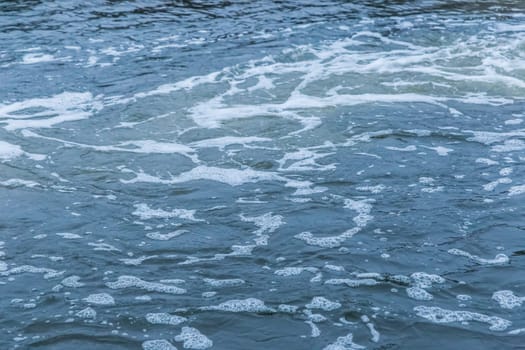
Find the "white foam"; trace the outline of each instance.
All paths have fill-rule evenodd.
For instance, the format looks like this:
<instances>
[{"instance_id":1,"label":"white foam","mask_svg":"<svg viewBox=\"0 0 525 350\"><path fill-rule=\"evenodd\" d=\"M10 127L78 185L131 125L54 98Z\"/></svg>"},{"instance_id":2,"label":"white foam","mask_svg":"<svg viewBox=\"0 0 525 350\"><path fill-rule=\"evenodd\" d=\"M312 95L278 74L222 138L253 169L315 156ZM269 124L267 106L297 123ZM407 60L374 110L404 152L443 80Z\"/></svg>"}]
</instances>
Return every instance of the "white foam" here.
<instances>
[{"instance_id":1,"label":"white foam","mask_svg":"<svg viewBox=\"0 0 525 350\"><path fill-rule=\"evenodd\" d=\"M417 149L417 147L413 145L410 145L402 148L398 147L390 146L385 147L386 149L394 151L405 152L409 152L416 151Z\"/></svg>"},{"instance_id":2,"label":"white foam","mask_svg":"<svg viewBox=\"0 0 525 350\"><path fill-rule=\"evenodd\" d=\"M150 232L146 234L147 237L153 240L166 241L179 236L188 232L187 230L177 230L168 233L162 234L158 232Z\"/></svg>"},{"instance_id":3,"label":"white foam","mask_svg":"<svg viewBox=\"0 0 525 350\"><path fill-rule=\"evenodd\" d=\"M488 259L482 258L476 255L471 254L465 251L458 249L454 248L448 250L448 253L453 255L466 257L480 264L485 265L501 265L508 264L510 260L508 256L504 254L497 254L494 259Z\"/></svg>"},{"instance_id":4,"label":"white foam","mask_svg":"<svg viewBox=\"0 0 525 350\"><path fill-rule=\"evenodd\" d=\"M362 191L367 191L372 193L375 194L381 193L387 187L381 184L380 185L370 186L362 186L356 187L357 190Z\"/></svg>"},{"instance_id":5,"label":"white foam","mask_svg":"<svg viewBox=\"0 0 525 350\"><path fill-rule=\"evenodd\" d=\"M509 190L509 196L521 195L521 194L525 193L525 185L519 185L515 186L512 186Z\"/></svg>"},{"instance_id":6,"label":"white foam","mask_svg":"<svg viewBox=\"0 0 525 350\"><path fill-rule=\"evenodd\" d=\"M459 300L462 301L468 301L472 299L473 298L469 295L459 294L455 297Z\"/></svg>"},{"instance_id":7,"label":"white foam","mask_svg":"<svg viewBox=\"0 0 525 350\"><path fill-rule=\"evenodd\" d=\"M500 184L508 184L512 183L512 180L509 178L505 177L493 181L484 185L483 186L484 190L487 191L494 191L495 188Z\"/></svg>"},{"instance_id":8,"label":"white foam","mask_svg":"<svg viewBox=\"0 0 525 350\"><path fill-rule=\"evenodd\" d=\"M73 275L74 276L70 276L62 280L61 284L66 287L75 288L79 288L84 286L85 284L86 283L79 282L80 278L81 277L77 276Z\"/></svg>"},{"instance_id":9,"label":"white foam","mask_svg":"<svg viewBox=\"0 0 525 350\"><path fill-rule=\"evenodd\" d=\"M406 291L407 295L411 298L417 300L424 300L428 301L433 299L433 296L425 290L419 287L410 287L406 289Z\"/></svg>"},{"instance_id":10,"label":"white foam","mask_svg":"<svg viewBox=\"0 0 525 350\"><path fill-rule=\"evenodd\" d=\"M158 219L176 218L194 221L201 221L194 217L196 210L180 209L174 209L170 211L166 211L162 209L154 209L150 207L144 203L134 205L135 209L136 208L132 215L139 216L141 220Z\"/></svg>"},{"instance_id":11,"label":"white foam","mask_svg":"<svg viewBox=\"0 0 525 350\"><path fill-rule=\"evenodd\" d=\"M76 147L85 149L89 149L101 152L124 152L146 154L179 154L190 159L195 163L199 163L198 157L195 154L195 150L188 146L176 143L162 142L151 140L130 140L114 145L93 145L70 141L53 137L49 137L41 135L29 130L22 130L23 136L43 139L58 142L69 147Z\"/></svg>"},{"instance_id":12,"label":"white foam","mask_svg":"<svg viewBox=\"0 0 525 350\"><path fill-rule=\"evenodd\" d=\"M213 346L213 342L199 331L195 328L189 327L183 327L181 333L175 337L175 341L182 342L185 349L205 349L209 348Z\"/></svg>"},{"instance_id":13,"label":"white foam","mask_svg":"<svg viewBox=\"0 0 525 350\"><path fill-rule=\"evenodd\" d=\"M273 140L269 138L255 137L244 137L230 136L221 137L210 139L206 139L199 141L193 142L189 145L192 147L199 148L217 148L223 151L227 147L233 145L241 145L245 146L254 143L265 142L269 142Z\"/></svg>"},{"instance_id":14,"label":"white foam","mask_svg":"<svg viewBox=\"0 0 525 350\"><path fill-rule=\"evenodd\" d=\"M164 339L156 339L154 340L148 340L143 342L142 345L142 349L145 350L176 350L178 349L174 346L168 341Z\"/></svg>"},{"instance_id":15,"label":"white foam","mask_svg":"<svg viewBox=\"0 0 525 350\"><path fill-rule=\"evenodd\" d=\"M22 59L22 64L32 64L43 63L52 62L58 60L53 56L48 54L40 53L28 53L30 54L25 54Z\"/></svg>"},{"instance_id":16,"label":"white foam","mask_svg":"<svg viewBox=\"0 0 525 350\"><path fill-rule=\"evenodd\" d=\"M335 342L323 348L323 350L352 350L365 349L365 347L360 345L353 342L353 335L354 334L350 333L348 335L340 337L337 338Z\"/></svg>"},{"instance_id":17,"label":"white foam","mask_svg":"<svg viewBox=\"0 0 525 350\"><path fill-rule=\"evenodd\" d=\"M372 209L372 205L370 204L374 200L367 199L363 200L359 200L345 199L344 202L344 208L350 209L356 211L358 215L352 219L359 228L365 227L367 223L373 219L373 216L369 215Z\"/></svg>"},{"instance_id":18,"label":"white foam","mask_svg":"<svg viewBox=\"0 0 525 350\"><path fill-rule=\"evenodd\" d=\"M20 146L8 143L0 140L0 161L8 161L17 158L21 156L25 156L31 159L39 161L45 159L46 157L45 155L29 153L22 150ZM0 124L2 121L0 118Z\"/></svg>"},{"instance_id":19,"label":"white foam","mask_svg":"<svg viewBox=\"0 0 525 350\"><path fill-rule=\"evenodd\" d=\"M255 240L257 245L268 245L269 236L262 234L266 232L271 233L275 232L278 228L284 224L283 217L280 215L274 215L270 212L256 217L247 217L242 214L240 216L242 221L253 223L260 228L253 232L259 237Z\"/></svg>"},{"instance_id":20,"label":"white foam","mask_svg":"<svg viewBox=\"0 0 525 350\"><path fill-rule=\"evenodd\" d=\"M300 148L296 151L292 152L288 152L278 161L280 171L291 171L295 172L300 171L311 171L309 170L326 171L336 169L336 165L332 163L333 164L322 165L317 163L317 160L328 156L334 154L334 152L323 153L306 148Z\"/></svg>"},{"instance_id":21,"label":"white foam","mask_svg":"<svg viewBox=\"0 0 525 350\"><path fill-rule=\"evenodd\" d=\"M294 236L294 238L299 239L305 241L307 245L317 246L325 248L334 248L339 247L347 240L351 238L361 230L360 229L359 226L344 232L339 235L334 236L316 237L312 233L308 232L303 232Z\"/></svg>"},{"instance_id":22,"label":"white foam","mask_svg":"<svg viewBox=\"0 0 525 350\"><path fill-rule=\"evenodd\" d=\"M79 311L75 314L76 316L85 319L95 319L97 315L96 311L92 308L91 307L87 307Z\"/></svg>"},{"instance_id":23,"label":"white foam","mask_svg":"<svg viewBox=\"0 0 525 350\"><path fill-rule=\"evenodd\" d=\"M302 272L306 271L312 273L314 273L318 271L318 269L313 267L286 267L282 269L280 269L275 271L274 274L285 277L300 275Z\"/></svg>"},{"instance_id":24,"label":"white foam","mask_svg":"<svg viewBox=\"0 0 525 350\"><path fill-rule=\"evenodd\" d=\"M190 170L168 179L164 179L142 172L134 172L128 169L121 170L126 173L134 173L135 177L129 180L125 180L121 179L120 181L127 184L141 182L165 184L176 184L200 180L205 180L218 182L234 186L239 186L248 183L255 183L263 181L276 181L285 182L286 187L296 188L295 195L304 195L322 192L327 189L320 187L312 187L312 183L308 181L301 181L288 179L273 172L256 171L250 168L241 169L229 168L207 167L209 166L200 165Z\"/></svg>"},{"instance_id":25,"label":"white foam","mask_svg":"<svg viewBox=\"0 0 525 350\"><path fill-rule=\"evenodd\" d=\"M503 290L499 291L493 292L492 299L498 302L500 306L501 307L507 309L512 309L516 307L520 307L525 300L525 297L519 297L515 295L513 291L507 290Z\"/></svg>"},{"instance_id":26,"label":"white foam","mask_svg":"<svg viewBox=\"0 0 525 350\"><path fill-rule=\"evenodd\" d=\"M343 284L353 288L363 286L374 286L380 283L374 279L368 279L364 278L366 279L331 279L325 281L324 284L336 285L340 285Z\"/></svg>"},{"instance_id":27,"label":"white foam","mask_svg":"<svg viewBox=\"0 0 525 350\"><path fill-rule=\"evenodd\" d=\"M496 331L503 331L511 326L512 322L495 316L489 316L478 313L466 311L456 311L444 309L438 307L416 306L414 309L417 315L435 323L445 323L462 322L475 321L489 324L490 325L489 329Z\"/></svg>"},{"instance_id":28,"label":"white foam","mask_svg":"<svg viewBox=\"0 0 525 350\"><path fill-rule=\"evenodd\" d=\"M65 271L57 271L53 269L33 266L29 265L23 265L14 267L6 271L1 271L0 276L7 276L26 273L42 273L44 278L45 279L49 279L57 277L62 275Z\"/></svg>"},{"instance_id":29,"label":"white foam","mask_svg":"<svg viewBox=\"0 0 525 350\"><path fill-rule=\"evenodd\" d=\"M83 237L77 234L64 232L65 233L56 233L56 235L61 237L65 239L79 239Z\"/></svg>"},{"instance_id":30,"label":"white foam","mask_svg":"<svg viewBox=\"0 0 525 350\"><path fill-rule=\"evenodd\" d=\"M448 156L448 153L452 152L455 150L441 146L433 147L426 146L422 146L422 147L433 150L440 156Z\"/></svg>"},{"instance_id":31,"label":"white foam","mask_svg":"<svg viewBox=\"0 0 525 350\"><path fill-rule=\"evenodd\" d=\"M498 162L491 159L485 158L478 158L474 161L477 163L480 163L485 164L490 166L491 165L495 165L499 164Z\"/></svg>"},{"instance_id":32,"label":"white foam","mask_svg":"<svg viewBox=\"0 0 525 350\"><path fill-rule=\"evenodd\" d=\"M511 139L509 140L505 140L505 142L501 145L496 145L492 147L492 151L501 153L503 152L507 152L520 151L525 150L525 142L521 140L517 139Z\"/></svg>"},{"instance_id":33,"label":"white foam","mask_svg":"<svg viewBox=\"0 0 525 350\"><path fill-rule=\"evenodd\" d=\"M186 293L186 290L172 285L168 285L160 283L152 282L148 282L141 279L137 277L131 276L121 276L114 282L109 282L105 285L112 289L137 288L152 292L166 293L171 294L182 294Z\"/></svg>"},{"instance_id":34,"label":"white foam","mask_svg":"<svg viewBox=\"0 0 525 350\"><path fill-rule=\"evenodd\" d=\"M266 306L263 301L255 298L249 298L245 299L237 299L231 300L221 303L217 305L202 307L199 309L204 310L212 310L237 313L238 312L250 312L254 313L269 312L276 312L276 310L272 308Z\"/></svg>"},{"instance_id":35,"label":"white foam","mask_svg":"<svg viewBox=\"0 0 525 350\"><path fill-rule=\"evenodd\" d=\"M9 104L0 104L0 124L5 122L4 128L8 130L15 130L25 128L50 128L57 124L69 121L75 121L85 119L91 116L97 111L103 108L101 103L98 98L94 98L90 92L83 93L66 92L47 98L40 98L30 99Z\"/></svg>"},{"instance_id":36,"label":"white foam","mask_svg":"<svg viewBox=\"0 0 525 350\"><path fill-rule=\"evenodd\" d=\"M182 323L187 321L187 318L175 315L173 315L166 313L149 313L146 315L146 319L149 323L154 324L155 324L178 325Z\"/></svg>"},{"instance_id":37,"label":"white foam","mask_svg":"<svg viewBox=\"0 0 525 350\"><path fill-rule=\"evenodd\" d=\"M213 287L219 288L222 287L227 287L238 286L244 284L245 282L244 280L236 278L234 279L216 279L206 278L202 280L207 284Z\"/></svg>"},{"instance_id":38,"label":"white foam","mask_svg":"<svg viewBox=\"0 0 525 350\"><path fill-rule=\"evenodd\" d=\"M30 188L40 186L40 184L36 182L27 180L12 178L14 179L9 179L4 181L0 181L0 186L11 187L20 187L22 186Z\"/></svg>"},{"instance_id":39,"label":"white foam","mask_svg":"<svg viewBox=\"0 0 525 350\"><path fill-rule=\"evenodd\" d=\"M362 315L361 318L361 319L366 325L369 329L372 337L371 340L371 341L376 343L379 342L380 337L380 333L376 330L374 325L366 315Z\"/></svg>"},{"instance_id":40,"label":"white foam","mask_svg":"<svg viewBox=\"0 0 525 350\"><path fill-rule=\"evenodd\" d=\"M340 308L342 305L338 302L331 301L321 296L315 296L310 303L305 305L306 308L313 309L321 309L327 311L331 311Z\"/></svg>"},{"instance_id":41,"label":"white foam","mask_svg":"<svg viewBox=\"0 0 525 350\"><path fill-rule=\"evenodd\" d=\"M97 294L92 294L85 298L83 300L87 302L88 303L98 305L112 305L116 304L114 298L110 295L106 293L95 293Z\"/></svg>"},{"instance_id":42,"label":"white foam","mask_svg":"<svg viewBox=\"0 0 525 350\"><path fill-rule=\"evenodd\" d=\"M311 328L311 337L316 337L320 336L321 333L319 328L315 325L313 321L309 320L308 320L304 322L309 325Z\"/></svg>"},{"instance_id":43,"label":"white foam","mask_svg":"<svg viewBox=\"0 0 525 350\"><path fill-rule=\"evenodd\" d=\"M524 120L520 118L517 118L513 119L505 120L504 124L507 125L518 125L522 123L523 121Z\"/></svg>"},{"instance_id":44,"label":"white foam","mask_svg":"<svg viewBox=\"0 0 525 350\"><path fill-rule=\"evenodd\" d=\"M280 312L294 314L292 313L296 313L299 308L297 306L285 304L282 304L278 305L278 311Z\"/></svg>"},{"instance_id":45,"label":"white foam","mask_svg":"<svg viewBox=\"0 0 525 350\"><path fill-rule=\"evenodd\" d=\"M420 288L426 289L432 287L432 284L437 283L437 284L441 284L445 282L444 278L438 275L425 273L426 272L415 272L410 275L411 278L414 285Z\"/></svg>"},{"instance_id":46,"label":"white foam","mask_svg":"<svg viewBox=\"0 0 525 350\"><path fill-rule=\"evenodd\" d=\"M138 266L139 265L143 262L147 260L152 259L157 257L157 255L154 255L150 256L141 256L137 258L123 258L118 260L122 262L126 265Z\"/></svg>"},{"instance_id":47,"label":"white foam","mask_svg":"<svg viewBox=\"0 0 525 350\"><path fill-rule=\"evenodd\" d=\"M358 215L352 218L356 225L355 227L335 236L316 237L310 232L303 232L296 235L293 237L305 241L308 245L319 246L325 248L332 248L339 247L347 240L351 238L356 234L361 231L362 228L366 226L369 221L373 220L373 216L369 215L372 209L371 200L369 199L360 200L344 199L344 208L356 211Z\"/></svg>"},{"instance_id":48,"label":"white foam","mask_svg":"<svg viewBox=\"0 0 525 350\"><path fill-rule=\"evenodd\" d=\"M87 245L94 247L93 250L98 251L110 251L108 252L115 251L119 251L121 250L117 248L110 244L101 242L91 242Z\"/></svg>"}]
</instances>

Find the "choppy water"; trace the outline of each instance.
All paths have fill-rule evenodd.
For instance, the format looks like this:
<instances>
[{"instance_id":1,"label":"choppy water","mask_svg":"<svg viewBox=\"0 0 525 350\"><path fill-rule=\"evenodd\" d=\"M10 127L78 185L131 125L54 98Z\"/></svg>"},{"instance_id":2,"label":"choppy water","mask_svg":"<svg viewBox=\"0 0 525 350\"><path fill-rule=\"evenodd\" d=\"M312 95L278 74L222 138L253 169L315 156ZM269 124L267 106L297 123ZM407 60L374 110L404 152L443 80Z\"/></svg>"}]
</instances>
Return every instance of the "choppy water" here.
<instances>
[{"instance_id":1,"label":"choppy water","mask_svg":"<svg viewBox=\"0 0 525 350\"><path fill-rule=\"evenodd\" d=\"M3 1L0 9L0 349L46 349L246 349L519 349L525 345L525 4L521 1L179 1Z\"/></svg>"}]
</instances>

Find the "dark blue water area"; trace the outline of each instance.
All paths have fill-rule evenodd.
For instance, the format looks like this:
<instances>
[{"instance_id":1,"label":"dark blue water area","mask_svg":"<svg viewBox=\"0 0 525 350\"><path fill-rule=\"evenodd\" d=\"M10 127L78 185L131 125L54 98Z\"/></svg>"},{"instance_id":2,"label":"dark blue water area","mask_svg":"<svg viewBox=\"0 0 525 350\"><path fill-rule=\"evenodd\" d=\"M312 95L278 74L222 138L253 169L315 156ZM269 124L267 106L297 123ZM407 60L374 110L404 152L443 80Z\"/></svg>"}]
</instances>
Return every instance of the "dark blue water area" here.
<instances>
[{"instance_id":1,"label":"dark blue water area","mask_svg":"<svg viewBox=\"0 0 525 350\"><path fill-rule=\"evenodd\" d=\"M0 304L0 349L326 349L521 349L525 343L524 219L525 175L525 7L523 1L420 1L5 1L0 4Z\"/></svg>"}]
</instances>

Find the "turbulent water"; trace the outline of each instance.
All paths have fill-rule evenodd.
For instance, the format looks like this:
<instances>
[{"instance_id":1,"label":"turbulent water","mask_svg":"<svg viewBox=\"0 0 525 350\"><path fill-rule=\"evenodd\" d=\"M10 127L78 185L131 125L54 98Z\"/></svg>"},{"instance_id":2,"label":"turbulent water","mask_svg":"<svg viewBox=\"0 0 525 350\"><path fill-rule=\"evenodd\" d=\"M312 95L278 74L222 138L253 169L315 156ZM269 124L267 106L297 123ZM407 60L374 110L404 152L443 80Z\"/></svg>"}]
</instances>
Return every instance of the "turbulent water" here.
<instances>
[{"instance_id":1,"label":"turbulent water","mask_svg":"<svg viewBox=\"0 0 525 350\"><path fill-rule=\"evenodd\" d=\"M83 1L2 1L0 9L0 349L325 349L524 349L525 340L525 3L519 0L485 1L420 0L416 1Z\"/></svg>"}]
</instances>

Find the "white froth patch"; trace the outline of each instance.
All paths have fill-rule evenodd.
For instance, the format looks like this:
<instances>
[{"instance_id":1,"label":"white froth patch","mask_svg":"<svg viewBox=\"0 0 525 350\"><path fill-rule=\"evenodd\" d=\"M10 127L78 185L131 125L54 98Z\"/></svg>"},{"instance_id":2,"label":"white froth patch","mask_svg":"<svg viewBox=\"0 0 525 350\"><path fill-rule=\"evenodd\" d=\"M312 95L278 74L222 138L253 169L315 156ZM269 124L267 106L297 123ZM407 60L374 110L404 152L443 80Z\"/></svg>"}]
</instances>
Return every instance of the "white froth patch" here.
<instances>
[{"instance_id":1,"label":"white froth patch","mask_svg":"<svg viewBox=\"0 0 525 350\"><path fill-rule=\"evenodd\" d=\"M509 190L509 196L521 195L521 194L525 193L525 185L519 185L515 186L512 186Z\"/></svg>"},{"instance_id":2,"label":"white froth patch","mask_svg":"<svg viewBox=\"0 0 525 350\"><path fill-rule=\"evenodd\" d=\"M455 150L441 146L434 147L424 146L422 147L433 150L440 156L448 156L448 153L452 152Z\"/></svg>"},{"instance_id":3,"label":"white froth patch","mask_svg":"<svg viewBox=\"0 0 525 350\"><path fill-rule=\"evenodd\" d=\"M177 218L189 220L194 221L201 221L194 217L196 210L180 209L175 209L170 211L166 211L162 209L154 209L150 207L144 203L140 203L133 206L137 209L131 213L136 216L139 216L141 220L158 219Z\"/></svg>"},{"instance_id":4,"label":"white froth patch","mask_svg":"<svg viewBox=\"0 0 525 350\"><path fill-rule=\"evenodd\" d=\"M344 204L344 208L350 209L356 211L358 215L352 219L359 228L365 227L369 221L373 220L373 216L370 215L372 208L371 202L374 202L371 199L359 200L345 199Z\"/></svg>"},{"instance_id":5,"label":"white froth patch","mask_svg":"<svg viewBox=\"0 0 525 350\"><path fill-rule=\"evenodd\" d=\"M493 293L492 298L494 300L500 305L500 307L507 309L512 309L516 307L520 307L525 300L525 297L519 297L515 295L513 291L507 290L502 290Z\"/></svg>"},{"instance_id":6,"label":"white froth patch","mask_svg":"<svg viewBox=\"0 0 525 350\"><path fill-rule=\"evenodd\" d=\"M97 315L96 311L92 308L91 307L87 307L79 311L75 314L76 316L85 319L95 319Z\"/></svg>"},{"instance_id":7,"label":"white froth patch","mask_svg":"<svg viewBox=\"0 0 525 350\"><path fill-rule=\"evenodd\" d=\"M285 268L277 270L273 273L279 276L287 277L292 276L296 276L306 271L311 273L315 273L319 270L318 269L314 267L285 267Z\"/></svg>"},{"instance_id":8,"label":"white froth patch","mask_svg":"<svg viewBox=\"0 0 525 350\"><path fill-rule=\"evenodd\" d=\"M324 284L333 285L345 285L353 288L363 286L374 286L379 284L379 282L374 279L366 278L364 279L329 279L324 282Z\"/></svg>"},{"instance_id":9,"label":"white froth patch","mask_svg":"<svg viewBox=\"0 0 525 350\"><path fill-rule=\"evenodd\" d=\"M169 313L149 313L146 315L146 319L149 323L154 324L176 325L178 325L182 323L187 321L187 318L175 315L167 314Z\"/></svg>"},{"instance_id":10,"label":"white froth patch","mask_svg":"<svg viewBox=\"0 0 525 350\"><path fill-rule=\"evenodd\" d=\"M22 186L30 188L40 186L40 184L36 182L27 180L12 178L14 179L9 179L4 181L0 181L0 186L11 187L22 187Z\"/></svg>"},{"instance_id":11,"label":"white froth patch","mask_svg":"<svg viewBox=\"0 0 525 350\"><path fill-rule=\"evenodd\" d=\"M500 164L498 162L491 159L485 158L478 158L474 161L477 163L479 163L484 164L489 166L494 165Z\"/></svg>"},{"instance_id":12,"label":"white froth patch","mask_svg":"<svg viewBox=\"0 0 525 350\"><path fill-rule=\"evenodd\" d=\"M61 237L65 239L78 239L83 237L77 234L71 233L56 233L56 235Z\"/></svg>"},{"instance_id":13,"label":"white froth patch","mask_svg":"<svg viewBox=\"0 0 525 350\"><path fill-rule=\"evenodd\" d=\"M245 283L245 281L241 279L235 278L237 279L216 279L206 278L202 280L207 284L213 287L219 288L222 287L226 287L239 286Z\"/></svg>"},{"instance_id":14,"label":"white froth patch","mask_svg":"<svg viewBox=\"0 0 525 350\"><path fill-rule=\"evenodd\" d=\"M188 171L172 177L168 179L164 179L142 172L137 172L127 169L123 169L122 172L135 174L135 178L128 180L119 180L125 184L141 182L165 184L175 184L201 180L215 181L233 186L239 186L248 183L255 183L263 181L274 181L285 182L286 187L296 188L294 195L305 195L322 192L327 188L319 187L312 188L313 184L309 181L304 181L292 180L272 172L257 171L250 168L240 169L211 167L200 165Z\"/></svg>"},{"instance_id":15,"label":"white froth patch","mask_svg":"<svg viewBox=\"0 0 525 350\"><path fill-rule=\"evenodd\" d=\"M53 269L41 267L37 267L30 265L22 265L20 266L14 267L8 270L2 271L0 272L0 276L7 276L20 274L27 273L39 273L43 274L44 279L49 279L61 276L65 271L57 271Z\"/></svg>"},{"instance_id":16,"label":"white froth patch","mask_svg":"<svg viewBox=\"0 0 525 350\"><path fill-rule=\"evenodd\" d=\"M122 262L126 265L138 266L139 265L143 262L147 260L152 259L157 257L157 255L152 255L154 256L141 256L137 258L123 258L118 260Z\"/></svg>"},{"instance_id":17,"label":"white froth patch","mask_svg":"<svg viewBox=\"0 0 525 350\"><path fill-rule=\"evenodd\" d=\"M316 237L312 233L308 232L303 232L294 236L294 238L305 241L307 245L318 246L324 248L334 248L339 247L348 239L352 237L360 231L360 228L357 227L346 231L339 235L334 236Z\"/></svg>"},{"instance_id":18,"label":"white froth patch","mask_svg":"<svg viewBox=\"0 0 525 350\"><path fill-rule=\"evenodd\" d=\"M331 311L340 308L342 305L338 302L331 301L321 296L315 296L310 303L305 305L306 308L313 309L321 309L325 311Z\"/></svg>"},{"instance_id":19,"label":"white froth patch","mask_svg":"<svg viewBox=\"0 0 525 350\"><path fill-rule=\"evenodd\" d=\"M137 288L152 292L166 293L171 294L181 294L186 293L186 290L172 285L168 285L160 283L152 282L148 282L141 279L137 277L131 276L121 276L114 282L110 282L106 283L106 286L112 289Z\"/></svg>"},{"instance_id":20,"label":"white froth patch","mask_svg":"<svg viewBox=\"0 0 525 350\"><path fill-rule=\"evenodd\" d=\"M292 313L296 313L299 308L299 307L293 305L285 304L281 304L279 305L278 306L278 311L280 312L294 314Z\"/></svg>"},{"instance_id":21,"label":"white froth patch","mask_svg":"<svg viewBox=\"0 0 525 350\"><path fill-rule=\"evenodd\" d=\"M411 298L417 300L423 300L427 301L433 299L433 296L425 290L419 287L410 287L406 289L406 291L407 295Z\"/></svg>"},{"instance_id":22,"label":"white froth patch","mask_svg":"<svg viewBox=\"0 0 525 350\"><path fill-rule=\"evenodd\" d=\"M510 260L508 256L504 254L497 254L494 259L488 259L482 258L476 255L471 254L465 251L455 248L448 250L448 253L453 255L466 257L475 262L484 265L501 265L508 264Z\"/></svg>"},{"instance_id":23,"label":"white froth patch","mask_svg":"<svg viewBox=\"0 0 525 350\"><path fill-rule=\"evenodd\" d=\"M371 341L375 342L376 343L379 341L380 337L380 333L376 330L374 325L370 320L368 316L362 314L361 319L369 329L371 334Z\"/></svg>"},{"instance_id":24,"label":"white froth patch","mask_svg":"<svg viewBox=\"0 0 525 350\"><path fill-rule=\"evenodd\" d=\"M410 146L403 147L403 148L391 146L386 146L385 148L389 150L403 152L409 152L416 151L417 149L417 147L413 145L408 145Z\"/></svg>"},{"instance_id":25,"label":"white froth patch","mask_svg":"<svg viewBox=\"0 0 525 350\"><path fill-rule=\"evenodd\" d=\"M53 56L48 54L40 53L28 53L30 54L25 54L22 59L22 64L33 64L51 62L58 60Z\"/></svg>"},{"instance_id":26,"label":"white froth patch","mask_svg":"<svg viewBox=\"0 0 525 350\"><path fill-rule=\"evenodd\" d=\"M4 160L8 160L16 158L26 153L21 149L21 147L20 146L11 144L4 141L0 141L0 159Z\"/></svg>"},{"instance_id":27,"label":"white froth patch","mask_svg":"<svg viewBox=\"0 0 525 350\"><path fill-rule=\"evenodd\" d=\"M175 341L182 342L185 349L205 349L209 348L213 346L213 342L199 331L195 328L189 327L183 327L181 333L175 337Z\"/></svg>"},{"instance_id":28,"label":"white froth patch","mask_svg":"<svg viewBox=\"0 0 525 350\"><path fill-rule=\"evenodd\" d=\"M71 276L70 276L62 280L61 284L66 287L75 288L79 288L84 286L86 284L78 281L80 281L80 277L75 275Z\"/></svg>"},{"instance_id":29,"label":"white froth patch","mask_svg":"<svg viewBox=\"0 0 525 350\"><path fill-rule=\"evenodd\" d=\"M367 225L369 221L373 220L373 216L370 215L372 208L371 202L374 202L369 199L360 200L344 199L344 208L354 210L358 215L352 219L357 226L338 235L333 236L317 237L310 232L303 232L294 236L294 238L302 240L306 242L306 244L326 248L332 248L339 247L347 240L351 238L356 234L361 231L361 229Z\"/></svg>"},{"instance_id":30,"label":"white froth patch","mask_svg":"<svg viewBox=\"0 0 525 350\"><path fill-rule=\"evenodd\" d=\"M31 159L39 161L45 159L46 157L45 155L29 153L22 150L20 146L8 143L0 140L0 161L8 161L17 158L21 156L26 156ZM2 123L1 115L0 117L0 123ZM0 107L1 109L1 104Z\"/></svg>"},{"instance_id":31,"label":"white froth patch","mask_svg":"<svg viewBox=\"0 0 525 350\"><path fill-rule=\"evenodd\" d=\"M254 217L247 217L242 214L240 216L242 221L254 223L259 228L253 233L257 235L257 238L255 239L256 245L260 246L264 246L268 245L269 236L263 233L272 233L276 231L280 226L284 224L283 217L279 215L274 215L270 212L260 216Z\"/></svg>"},{"instance_id":32,"label":"white froth patch","mask_svg":"<svg viewBox=\"0 0 525 350\"><path fill-rule=\"evenodd\" d=\"M432 287L433 284L441 284L445 282L444 278L438 275L425 273L426 272L415 272L410 275L413 284L418 287L424 289Z\"/></svg>"},{"instance_id":33,"label":"white froth patch","mask_svg":"<svg viewBox=\"0 0 525 350\"><path fill-rule=\"evenodd\" d=\"M83 300L87 302L87 303L99 305L115 305L115 301L113 297L110 295L106 293L99 293L95 294L92 294L85 298Z\"/></svg>"},{"instance_id":34,"label":"white froth patch","mask_svg":"<svg viewBox=\"0 0 525 350\"><path fill-rule=\"evenodd\" d=\"M162 234L158 232L150 232L146 234L147 237L153 240L166 241L176 237L181 236L181 235L190 232L186 230L177 230L168 233Z\"/></svg>"},{"instance_id":35,"label":"white froth patch","mask_svg":"<svg viewBox=\"0 0 525 350\"><path fill-rule=\"evenodd\" d=\"M437 307L416 306L414 309L417 315L430 321L436 323L443 323L464 322L475 321L488 324L490 325L489 329L495 331L503 331L512 325L512 322L505 319L494 316L489 316L478 313L466 311L456 311L444 309Z\"/></svg>"},{"instance_id":36,"label":"white froth patch","mask_svg":"<svg viewBox=\"0 0 525 350\"><path fill-rule=\"evenodd\" d=\"M283 158L278 161L279 165L280 165L279 170L284 171L310 171L308 170L326 171L335 169L336 165L335 164L321 165L317 163L317 160L328 156L334 154L333 152L324 153L313 151L310 149L305 148L301 148L294 152L289 152L284 155Z\"/></svg>"},{"instance_id":37,"label":"white froth patch","mask_svg":"<svg viewBox=\"0 0 525 350\"><path fill-rule=\"evenodd\" d=\"M350 333L348 335L340 337L337 338L335 342L323 348L323 350L351 350L366 349L366 347L360 345L353 342L353 335L354 334Z\"/></svg>"},{"instance_id":38,"label":"white froth patch","mask_svg":"<svg viewBox=\"0 0 525 350\"><path fill-rule=\"evenodd\" d=\"M513 119L505 120L504 124L507 125L518 125L522 123L523 121L524 120L520 118L517 118Z\"/></svg>"},{"instance_id":39,"label":"white froth patch","mask_svg":"<svg viewBox=\"0 0 525 350\"><path fill-rule=\"evenodd\" d=\"M380 185L370 186L361 186L356 188L357 190L362 191L366 191L376 194L380 193L387 187L381 184Z\"/></svg>"},{"instance_id":40,"label":"white froth patch","mask_svg":"<svg viewBox=\"0 0 525 350\"><path fill-rule=\"evenodd\" d=\"M10 130L14 130L26 128L50 128L57 124L68 121L74 121L88 118L95 112L103 108L102 103L88 92L84 93L65 92L51 97L30 99L9 104L0 104L0 123L6 124L5 129Z\"/></svg>"},{"instance_id":41,"label":"white froth patch","mask_svg":"<svg viewBox=\"0 0 525 350\"><path fill-rule=\"evenodd\" d=\"M495 188L500 184L508 184L512 183L512 180L509 178L505 177L493 181L483 185L483 189L486 191L494 191Z\"/></svg>"},{"instance_id":42,"label":"white froth patch","mask_svg":"<svg viewBox=\"0 0 525 350\"><path fill-rule=\"evenodd\" d=\"M154 340L148 340L143 342L142 345L142 349L145 350L176 350L178 349L174 346L168 341L164 339L156 339Z\"/></svg>"},{"instance_id":43,"label":"white froth patch","mask_svg":"<svg viewBox=\"0 0 525 350\"><path fill-rule=\"evenodd\" d=\"M238 312L248 312L257 313L272 312L276 312L276 310L272 308L266 306L263 301L255 298L248 298L246 299L237 299L231 300L215 305L203 307L199 308L202 310L211 310L237 313Z\"/></svg>"},{"instance_id":44,"label":"white froth patch","mask_svg":"<svg viewBox=\"0 0 525 350\"><path fill-rule=\"evenodd\" d=\"M269 138L253 137L243 137L227 136L211 139L207 139L199 141L194 142L190 144L192 147L201 148L217 148L222 151L227 147L233 145L242 145L244 146L252 143L265 142L269 142L273 140Z\"/></svg>"},{"instance_id":45,"label":"white froth patch","mask_svg":"<svg viewBox=\"0 0 525 350\"><path fill-rule=\"evenodd\" d=\"M503 144L499 145L496 145L491 148L492 151L502 153L525 150L525 142L521 140L517 139L509 139L511 140L506 140Z\"/></svg>"}]
</instances>

